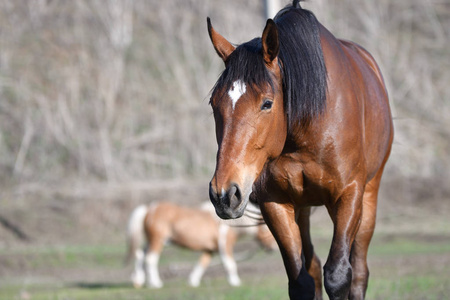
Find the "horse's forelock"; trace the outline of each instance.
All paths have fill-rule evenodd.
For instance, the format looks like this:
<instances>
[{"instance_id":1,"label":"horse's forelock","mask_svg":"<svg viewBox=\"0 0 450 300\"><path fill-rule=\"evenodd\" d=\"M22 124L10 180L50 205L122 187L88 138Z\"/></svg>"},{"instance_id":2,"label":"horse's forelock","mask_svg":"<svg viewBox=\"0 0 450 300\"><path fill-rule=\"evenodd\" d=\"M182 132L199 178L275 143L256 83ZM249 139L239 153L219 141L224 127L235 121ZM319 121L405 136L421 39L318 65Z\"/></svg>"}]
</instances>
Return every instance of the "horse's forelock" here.
<instances>
[{"instance_id":1,"label":"horse's forelock","mask_svg":"<svg viewBox=\"0 0 450 300\"><path fill-rule=\"evenodd\" d=\"M320 24L311 12L303 9L294 0L294 6L289 6L282 10L274 19L277 26L280 46L279 59L283 85L284 108L288 116L289 127L293 128L300 124L305 126L325 109L326 103L327 81L327 73L320 40L319 28ZM212 91L212 96L216 97L216 91L227 92L238 79L251 89L261 86L268 83L273 88L274 84L263 60L261 38L256 38L238 46L228 58L225 69L216 83Z\"/></svg>"},{"instance_id":2,"label":"horse's forelock","mask_svg":"<svg viewBox=\"0 0 450 300\"><path fill-rule=\"evenodd\" d=\"M226 63L226 68L222 73L215 85L212 93L213 97L218 90L225 91L229 90L236 81L240 81L246 84L251 89L267 84L273 87L273 83L270 75L265 65L262 54L261 38L256 38L243 44L239 45L229 57Z\"/></svg>"}]
</instances>

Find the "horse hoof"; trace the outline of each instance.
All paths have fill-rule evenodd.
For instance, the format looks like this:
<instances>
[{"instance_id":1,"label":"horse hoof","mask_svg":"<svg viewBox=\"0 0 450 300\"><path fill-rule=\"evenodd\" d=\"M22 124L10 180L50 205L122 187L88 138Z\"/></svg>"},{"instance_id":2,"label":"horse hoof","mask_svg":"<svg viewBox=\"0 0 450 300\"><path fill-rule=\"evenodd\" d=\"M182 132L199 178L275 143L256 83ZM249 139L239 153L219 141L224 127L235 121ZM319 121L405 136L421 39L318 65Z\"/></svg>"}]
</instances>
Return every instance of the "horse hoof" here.
<instances>
[{"instance_id":1,"label":"horse hoof","mask_svg":"<svg viewBox=\"0 0 450 300\"><path fill-rule=\"evenodd\" d=\"M135 288L140 288L144 285L145 281L145 277L144 273L140 273L138 272L134 274L133 273L131 280Z\"/></svg>"},{"instance_id":2,"label":"horse hoof","mask_svg":"<svg viewBox=\"0 0 450 300\"><path fill-rule=\"evenodd\" d=\"M231 286L237 287L241 285L241 280L238 278L231 278L229 282Z\"/></svg>"},{"instance_id":3,"label":"horse hoof","mask_svg":"<svg viewBox=\"0 0 450 300\"><path fill-rule=\"evenodd\" d=\"M138 283L133 283L133 287L137 289L138 289L142 288L142 284Z\"/></svg>"},{"instance_id":4,"label":"horse hoof","mask_svg":"<svg viewBox=\"0 0 450 300\"><path fill-rule=\"evenodd\" d=\"M200 283L198 282L189 282L189 286L194 287L192 288L196 288L199 287Z\"/></svg>"}]
</instances>

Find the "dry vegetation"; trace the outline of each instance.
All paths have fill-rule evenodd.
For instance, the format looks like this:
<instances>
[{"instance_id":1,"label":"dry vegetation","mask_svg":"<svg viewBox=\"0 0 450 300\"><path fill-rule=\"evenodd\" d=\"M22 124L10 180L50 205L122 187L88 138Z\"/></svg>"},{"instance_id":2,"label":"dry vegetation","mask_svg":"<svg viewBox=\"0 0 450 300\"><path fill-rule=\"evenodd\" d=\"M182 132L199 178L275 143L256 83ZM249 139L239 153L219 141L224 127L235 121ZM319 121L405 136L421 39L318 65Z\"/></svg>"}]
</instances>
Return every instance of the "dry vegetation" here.
<instances>
[{"instance_id":1,"label":"dry vegetation","mask_svg":"<svg viewBox=\"0 0 450 300\"><path fill-rule=\"evenodd\" d=\"M233 42L239 43L260 35L264 24L262 1L216 1L200 0L146 1L142 0L16 1L0 0L0 181L3 192L0 214L23 218L25 213L18 210L30 206L36 197L54 199L52 213L73 208L71 216L80 215L89 206L76 206L80 198L93 199L84 188L93 183L124 184L135 188L137 182L150 183L209 177L214 169L216 149L213 120L208 103L210 90L223 67L210 44L206 29L206 16L210 16L216 28ZM347 0L313 0L303 5L315 13L321 22L337 36L358 42L371 52L380 64L388 86L395 120L396 138L393 152L385 176L387 195L397 201L422 200L426 198L448 199L450 170L450 49L450 2L446 0L353 1ZM131 205L123 204L128 195L112 203L123 219ZM62 198L71 205L60 207L58 201ZM79 194L68 197L74 186ZM108 222L114 223L116 216L112 213ZM145 199L137 196L132 204ZM41 191L51 191L44 197Z\"/></svg>"}]
</instances>

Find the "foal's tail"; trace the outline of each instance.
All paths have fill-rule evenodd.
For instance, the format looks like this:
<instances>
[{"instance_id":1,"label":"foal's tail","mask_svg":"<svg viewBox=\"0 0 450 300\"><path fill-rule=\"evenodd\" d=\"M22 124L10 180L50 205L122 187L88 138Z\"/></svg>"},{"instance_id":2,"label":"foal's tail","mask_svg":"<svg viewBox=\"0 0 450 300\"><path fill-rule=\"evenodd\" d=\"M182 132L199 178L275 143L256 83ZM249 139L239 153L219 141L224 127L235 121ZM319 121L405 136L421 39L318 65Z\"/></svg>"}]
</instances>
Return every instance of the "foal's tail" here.
<instances>
[{"instance_id":1,"label":"foal's tail","mask_svg":"<svg viewBox=\"0 0 450 300\"><path fill-rule=\"evenodd\" d=\"M128 250L125 259L125 264L128 264L134 255L137 249L142 246L145 240L144 221L148 211L148 205L140 205L134 209L129 218L126 236L127 238L127 246Z\"/></svg>"}]
</instances>

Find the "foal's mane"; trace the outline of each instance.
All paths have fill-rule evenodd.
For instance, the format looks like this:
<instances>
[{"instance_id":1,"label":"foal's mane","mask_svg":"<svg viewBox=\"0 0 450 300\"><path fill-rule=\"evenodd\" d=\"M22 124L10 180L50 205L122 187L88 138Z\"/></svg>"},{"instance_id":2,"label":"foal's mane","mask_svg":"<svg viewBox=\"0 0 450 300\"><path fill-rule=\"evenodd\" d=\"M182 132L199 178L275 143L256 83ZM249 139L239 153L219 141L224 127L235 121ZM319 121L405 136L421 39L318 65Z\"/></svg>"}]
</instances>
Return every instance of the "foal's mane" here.
<instances>
[{"instance_id":1,"label":"foal's mane","mask_svg":"<svg viewBox=\"0 0 450 300\"><path fill-rule=\"evenodd\" d=\"M278 29L279 45L279 62L282 75L285 111L288 117L288 124L291 129L296 125L306 126L311 120L325 109L327 84L327 74L320 41L319 30L319 23L313 14L309 11L301 8L298 0L294 0L292 4L281 10L274 19ZM271 78L262 58L262 49L261 38L256 38L248 42L239 45L226 61L226 68L221 75L213 89L213 95L219 86L228 90L234 81L239 80L248 83L250 87L268 83L273 86Z\"/></svg>"}]
</instances>

